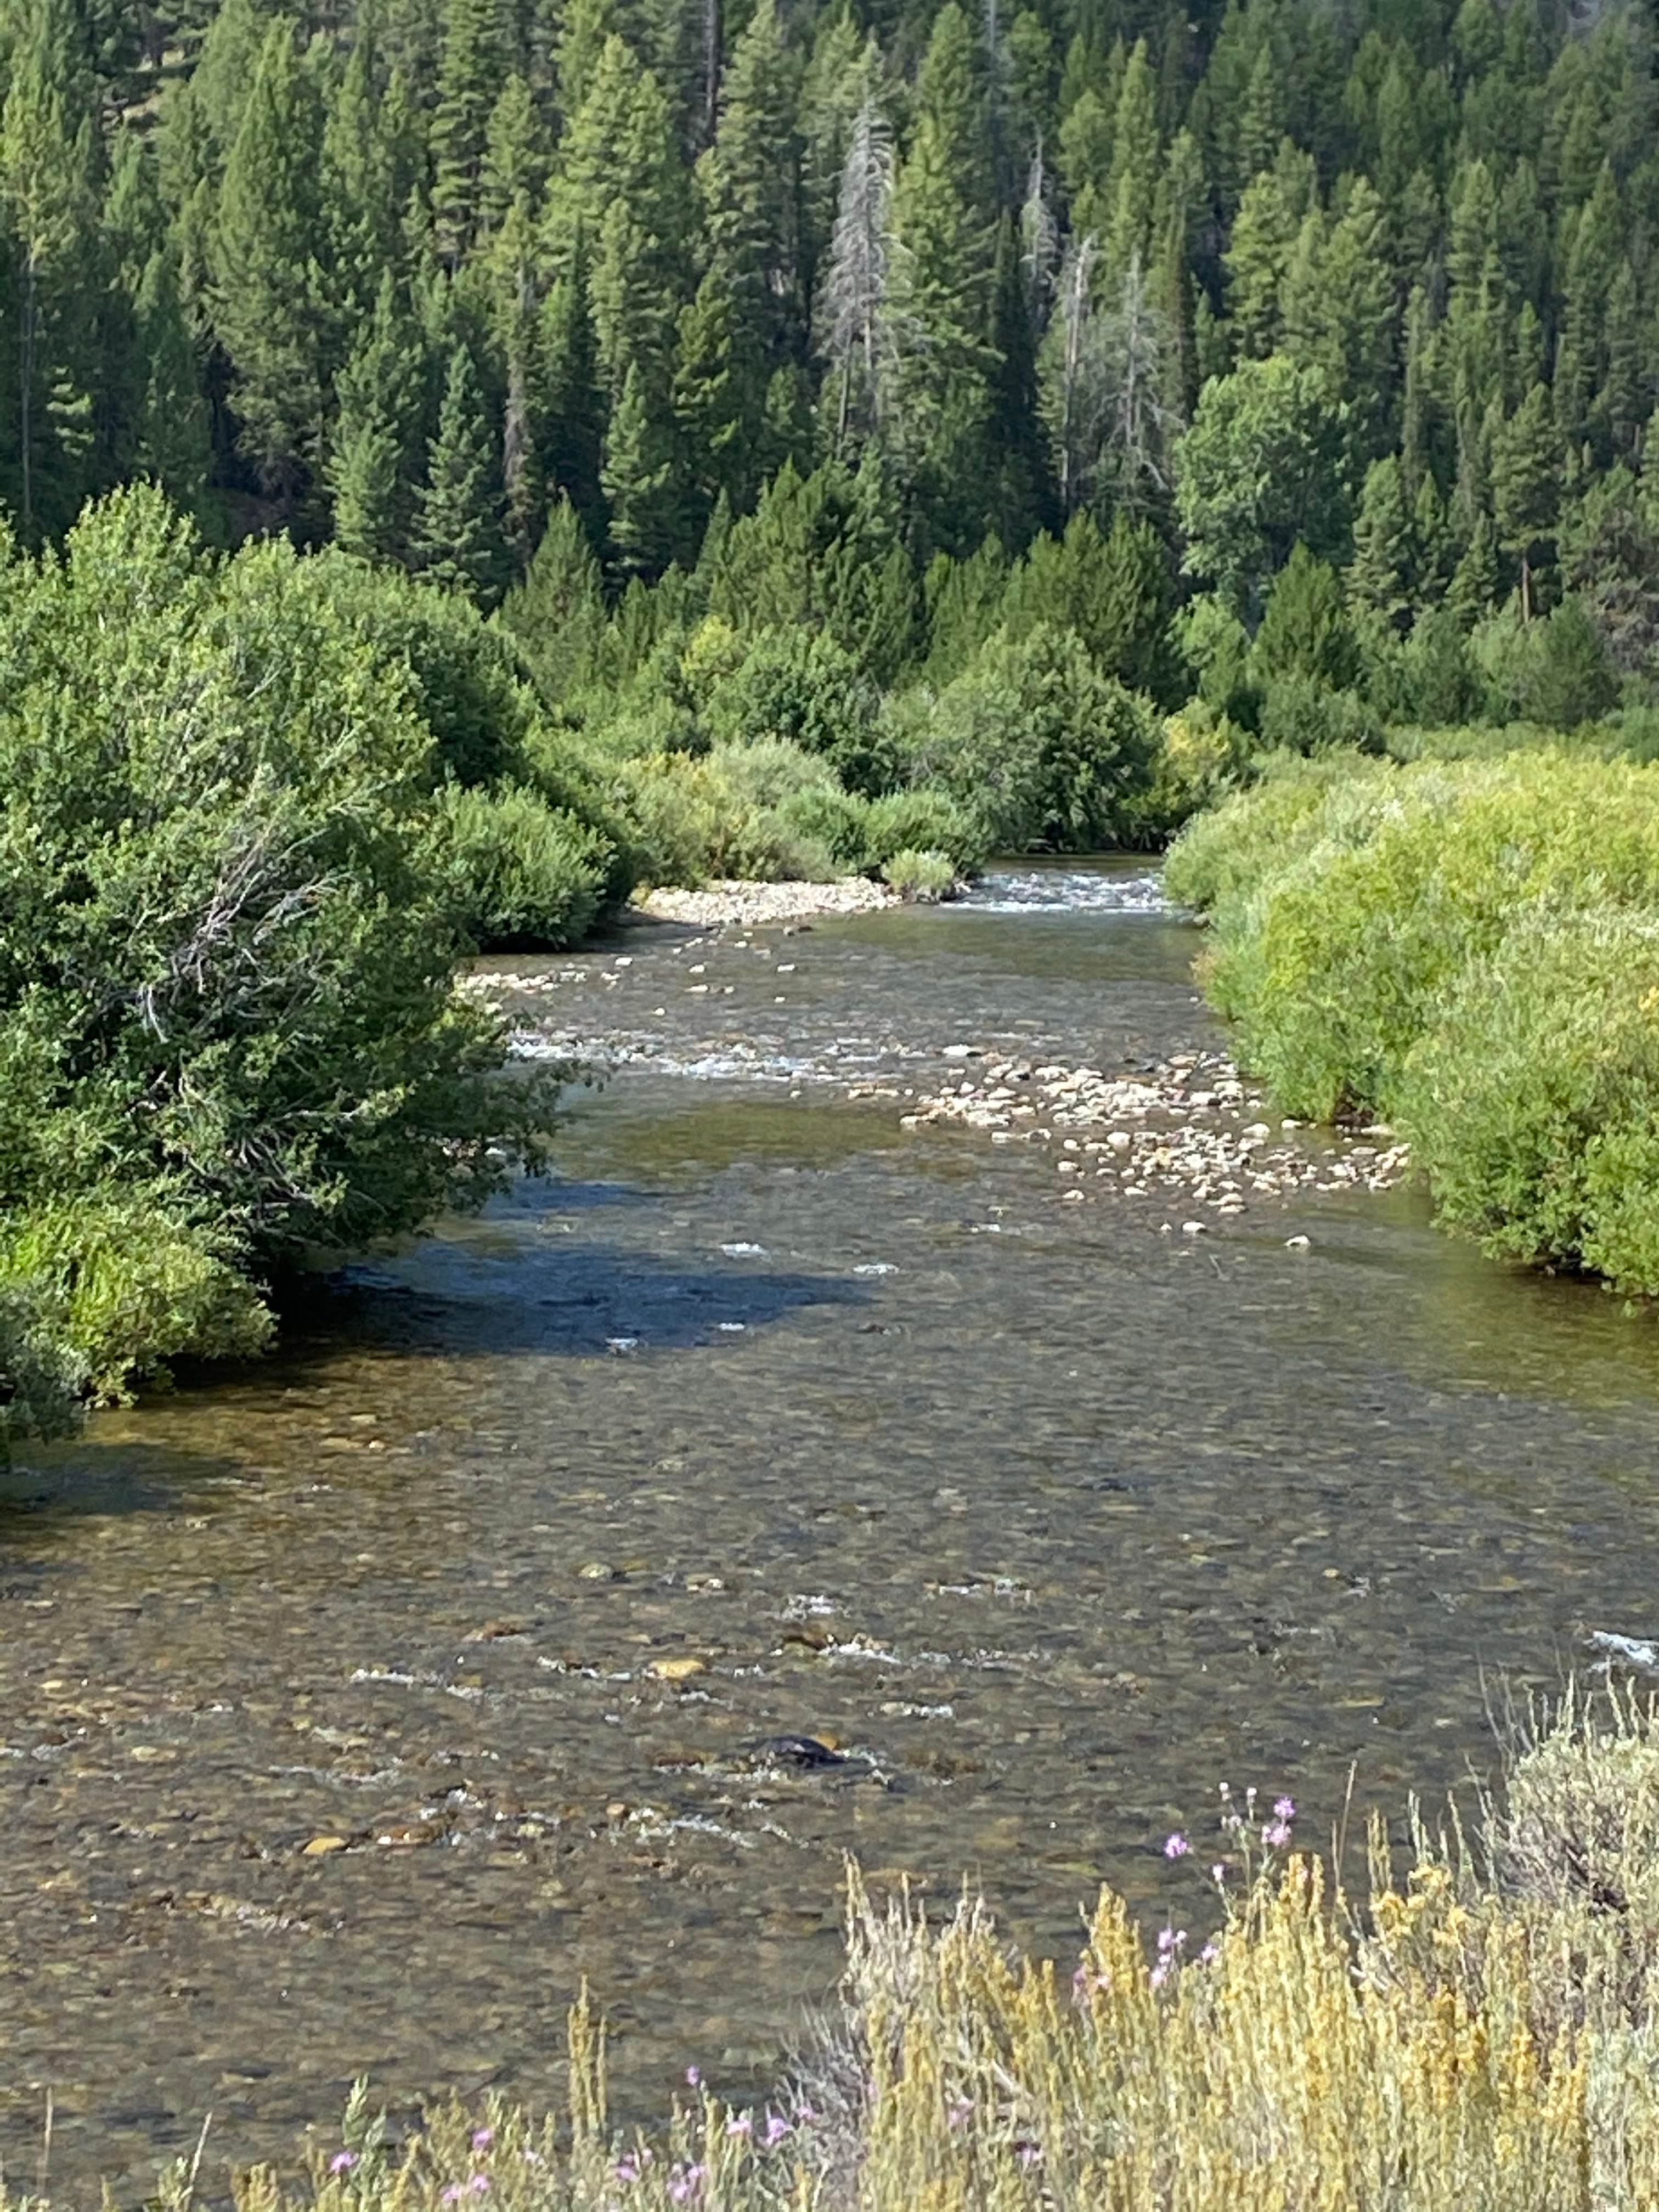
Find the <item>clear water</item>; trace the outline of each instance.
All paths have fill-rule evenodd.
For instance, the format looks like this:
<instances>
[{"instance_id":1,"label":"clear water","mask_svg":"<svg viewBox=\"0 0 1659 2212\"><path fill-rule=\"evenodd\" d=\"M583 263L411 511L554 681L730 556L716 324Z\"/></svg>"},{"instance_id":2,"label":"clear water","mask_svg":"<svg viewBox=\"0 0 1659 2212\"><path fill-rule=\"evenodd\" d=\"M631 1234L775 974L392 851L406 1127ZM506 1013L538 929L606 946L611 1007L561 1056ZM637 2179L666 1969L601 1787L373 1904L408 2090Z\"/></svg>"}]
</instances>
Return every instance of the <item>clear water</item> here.
<instances>
[{"instance_id":1,"label":"clear water","mask_svg":"<svg viewBox=\"0 0 1659 2212\"><path fill-rule=\"evenodd\" d=\"M764 2091L799 2013L836 1976L841 1854L951 1897L965 1875L983 1884L1018 1939L1064 1954L1097 1882L1113 1881L1146 1913L1201 1928L1218 1781L1292 1791L1312 1835L1328 1833L1355 1765L1357 1814L1490 1765L1481 1676L1552 1685L1593 1628L1654 1632L1659 1371L1654 1331L1588 1289L1510 1274L1430 1231L1417 1198L1316 1197L1259 1208L1194 1245L1161 1235L1157 1199L1067 1207L1044 1161L959 1129L902 1133L903 1091L938 1085L963 1045L998 1043L1114 1071L1218 1036L1188 980L1194 933L1176 917L1097 896L1048 904L994 884L984 903L720 940L641 927L604 953L537 964L557 988L514 1003L519 1019L611 1042L605 1087L571 1094L557 1178L315 1287L275 1361L96 1421L74 1446L31 1453L0 1482L0 2147L11 2177L33 2175L45 2087L58 2101L53 2176L71 2196L106 2172L131 2200L214 2110L210 2159L285 2156L368 2070L395 2104L449 2087L557 2097L563 2008L584 1973L611 2016L618 2105L647 2114L694 2060L721 2089ZM778 1761L764 1739L808 1732L848 1754L818 1770ZM1176 1825L1193 1831L1194 1858L1171 1867L1159 1846Z\"/></svg>"}]
</instances>

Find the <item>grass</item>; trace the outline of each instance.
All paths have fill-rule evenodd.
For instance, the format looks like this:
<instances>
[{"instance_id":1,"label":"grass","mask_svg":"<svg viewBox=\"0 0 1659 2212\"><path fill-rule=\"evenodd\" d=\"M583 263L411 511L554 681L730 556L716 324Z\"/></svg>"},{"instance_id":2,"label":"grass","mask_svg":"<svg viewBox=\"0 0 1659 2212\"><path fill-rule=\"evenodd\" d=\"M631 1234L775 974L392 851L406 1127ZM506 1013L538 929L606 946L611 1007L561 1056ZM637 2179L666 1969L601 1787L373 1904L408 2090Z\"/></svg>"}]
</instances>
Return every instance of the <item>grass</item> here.
<instances>
[{"instance_id":1,"label":"grass","mask_svg":"<svg viewBox=\"0 0 1659 2212\"><path fill-rule=\"evenodd\" d=\"M1505 1788L1434 1833L1413 1807L1404 1869L1379 1823L1370 1832L1366 1897L1345 1896L1314 1856L1273 1849L1198 1956L1170 1929L1149 1951L1121 1899L1102 1893L1074 1975L1011 1951L981 1900L967 1895L945 1926L934 1928L907 1894L877 1904L849 1870L847 1968L838 2013L769 2108L736 2109L696 2081L656 2137L620 2138L606 2121L604 2033L585 1995L568 2014L570 2106L561 2118L534 2118L502 2100L432 2111L418 2134L394 2146L360 2088L335 2142L316 2150L303 2181L262 2167L235 2179L236 2212L1650 2212L1659 2202L1659 1729L1653 1707L1619 1692L1573 1693L1515 1723ZM181 2161L157 2193L163 2212L186 2212L196 2174Z\"/></svg>"}]
</instances>

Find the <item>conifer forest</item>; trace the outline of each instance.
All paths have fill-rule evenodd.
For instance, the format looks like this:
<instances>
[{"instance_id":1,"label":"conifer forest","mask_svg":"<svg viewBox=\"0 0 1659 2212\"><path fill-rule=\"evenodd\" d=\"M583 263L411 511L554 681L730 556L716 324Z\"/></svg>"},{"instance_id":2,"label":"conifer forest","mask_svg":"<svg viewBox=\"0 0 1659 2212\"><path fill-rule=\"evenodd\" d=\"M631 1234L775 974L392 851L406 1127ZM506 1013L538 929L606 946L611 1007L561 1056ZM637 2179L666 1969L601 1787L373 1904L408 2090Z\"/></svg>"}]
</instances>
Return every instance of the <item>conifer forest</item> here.
<instances>
[{"instance_id":1,"label":"conifer forest","mask_svg":"<svg viewBox=\"0 0 1659 2212\"><path fill-rule=\"evenodd\" d=\"M1172 707L1191 690L1254 723L1276 686L1280 738L1310 718L1455 722L1496 683L1503 714L1557 723L1612 709L1654 649L1659 497L1640 468L1659 362L1659 155L1651 11L1539 0L1042 0L1036 7L712 0L319 0L307 12L246 0L154 9L124 0L19 0L5 12L0 173L7 362L0 380L0 489L25 546L57 537L91 497L144 476L222 540L278 529L459 587L545 646L556 616L601 575L605 605L669 575L673 609L634 614L636 630L713 609L750 626L786 597L884 687L922 668L947 679L996 624L1013 566L1081 516L1109 540L1085 589L1106 672ZM1552 653L1463 642L1513 595L1520 620L1568 608ZM1042 617L1068 626L1064 562L1039 579ZM1244 663L1276 580L1299 545L1278 620Z\"/></svg>"}]
</instances>

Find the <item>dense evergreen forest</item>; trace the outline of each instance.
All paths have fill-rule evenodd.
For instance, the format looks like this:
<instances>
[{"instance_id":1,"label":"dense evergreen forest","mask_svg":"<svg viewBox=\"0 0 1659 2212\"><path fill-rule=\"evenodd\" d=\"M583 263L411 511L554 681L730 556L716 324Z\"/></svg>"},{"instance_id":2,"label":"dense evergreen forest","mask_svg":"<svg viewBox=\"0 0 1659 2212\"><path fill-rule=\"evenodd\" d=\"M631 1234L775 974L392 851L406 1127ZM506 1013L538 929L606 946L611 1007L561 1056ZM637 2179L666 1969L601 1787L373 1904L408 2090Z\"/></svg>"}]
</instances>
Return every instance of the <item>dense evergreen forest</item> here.
<instances>
[{"instance_id":1,"label":"dense evergreen forest","mask_svg":"<svg viewBox=\"0 0 1659 2212\"><path fill-rule=\"evenodd\" d=\"M1024 581L1030 615L1080 629L1109 672L1169 708L1190 693L1279 741L1362 735L1370 722L1521 716L1562 726L1638 696L1659 630L1659 495L1640 471L1659 358L1659 144L1651 13L1528 0L1046 0L1023 9L890 0L323 0L300 15L263 0L196 0L176 15L121 0L21 0L6 14L0 161L9 361L0 380L0 486L25 544L63 532L88 496L142 473L221 537L281 527L502 602L555 692L570 683L551 633L667 574L667 605L633 604L617 674L632 672L672 621L806 622L884 687L920 672L946 684L1007 617L1012 566L1040 534L1086 524ZM1510 604L1502 636L1468 646L1470 630Z\"/></svg>"}]
</instances>

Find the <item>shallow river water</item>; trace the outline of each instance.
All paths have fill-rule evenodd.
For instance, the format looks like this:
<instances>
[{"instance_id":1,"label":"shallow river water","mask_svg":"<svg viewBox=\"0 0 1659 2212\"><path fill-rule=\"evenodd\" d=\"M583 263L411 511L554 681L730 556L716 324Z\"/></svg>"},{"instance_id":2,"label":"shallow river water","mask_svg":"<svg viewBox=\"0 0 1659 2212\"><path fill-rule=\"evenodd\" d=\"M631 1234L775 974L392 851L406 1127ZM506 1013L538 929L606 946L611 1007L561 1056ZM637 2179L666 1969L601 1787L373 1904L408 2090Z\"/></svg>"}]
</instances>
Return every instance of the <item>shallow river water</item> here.
<instances>
[{"instance_id":1,"label":"shallow river water","mask_svg":"<svg viewBox=\"0 0 1659 2212\"><path fill-rule=\"evenodd\" d=\"M1103 1878L1149 1913L1202 1927L1218 1782L1292 1792L1310 1839L1328 1834L1355 1764L1357 1816L1491 1765L1486 1688L1556 1683L1593 1628L1650 1633L1659 1520L1659 1338L1584 1288L1510 1275L1429 1230L1419 1196L1304 1191L1182 1237L1179 1197L1068 1197L1049 1157L957 1127L902 1130L905 1091L938 1089L969 1046L1121 1071L1223 1042L1189 980L1196 937L1127 871L994 878L974 905L711 939L640 927L607 952L515 964L549 985L513 1003L523 1029L599 1042L615 1072L569 1097L558 1176L318 1289L269 1364L97 1420L74 1445L27 1452L0 1484L0 2148L11 2177L32 2175L50 2086L55 2185L75 2196L106 2173L129 2201L214 2112L210 2157L289 2156L364 2071L393 2100L497 2083L538 2102L558 2096L563 2008L584 1974L611 2018L617 2104L644 2116L693 2061L723 2091L764 2093L802 2010L835 1980L842 1855L951 1896L967 1875L1022 1942L1064 1954ZM805 1767L767 1744L809 1734L843 1756ZM1178 1865L1160 1847L1176 1826L1195 1843Z\"/></svg>"}]
</instances>

